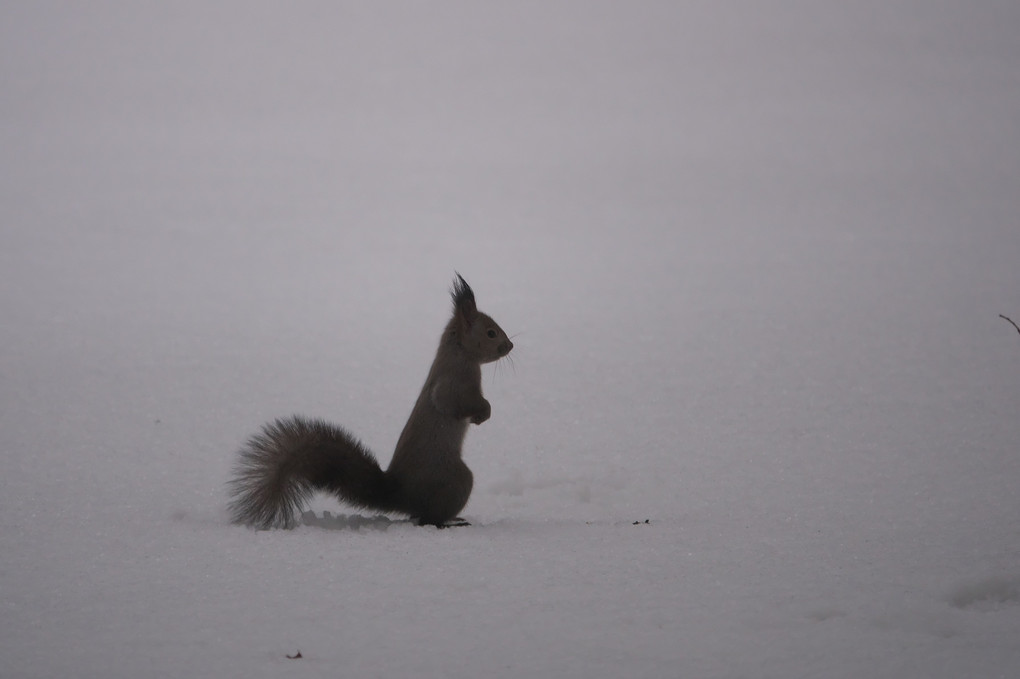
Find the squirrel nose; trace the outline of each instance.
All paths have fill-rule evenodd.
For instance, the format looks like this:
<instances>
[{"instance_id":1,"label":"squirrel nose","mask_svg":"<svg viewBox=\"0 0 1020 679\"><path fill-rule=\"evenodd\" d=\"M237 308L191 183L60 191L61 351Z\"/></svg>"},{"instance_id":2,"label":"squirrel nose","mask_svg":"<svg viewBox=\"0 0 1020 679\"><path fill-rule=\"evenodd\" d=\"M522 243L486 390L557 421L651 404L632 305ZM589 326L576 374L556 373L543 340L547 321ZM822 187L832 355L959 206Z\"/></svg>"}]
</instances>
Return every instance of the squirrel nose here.
<instances>
[{"instance_id":1,"label":"squirrel nose","mask_svg":"<svg viewBox=\"0 0 1020 679\"><path fill-rule=\"evenodd\" d=\"M500 351L501 355L507 355L513 348L513 343L509 340L507 340L500 345Z\"/></svg>"}]
</instances>

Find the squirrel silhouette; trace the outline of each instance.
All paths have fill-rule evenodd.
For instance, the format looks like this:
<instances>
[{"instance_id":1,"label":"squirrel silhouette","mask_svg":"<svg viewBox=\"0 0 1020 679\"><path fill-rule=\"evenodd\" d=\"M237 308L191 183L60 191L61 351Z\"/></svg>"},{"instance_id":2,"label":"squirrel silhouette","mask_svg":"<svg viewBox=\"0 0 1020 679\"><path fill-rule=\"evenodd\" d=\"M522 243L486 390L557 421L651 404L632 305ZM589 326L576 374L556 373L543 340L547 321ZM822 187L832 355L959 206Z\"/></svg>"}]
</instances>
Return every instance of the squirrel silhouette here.
<instances>
[{"instance_id":1,"label":"squirrel silhouette","mask_svg":"<svg viewBox=\"0 0 1020 679\"><path fill-rule=\"evenodd\" d=\"M389 467L383 471L372 452L345 428L322 420L293 416L269 423L242 446L229 487L231 520L263 529L276 527L289 528L296 524L296 515L314 492L325 491L354 507L408 515L420 525L446 526L465 507L473 487L473 475L462 459L462 447L469 424L481 424L491 417L491 404L484 398L481 386L481 365L507 356L514 345L493 318L478 310L472 289L458 273L452 288L453 313L444 331L430 371L399 438Z\"/></svg>"}]
</instances>

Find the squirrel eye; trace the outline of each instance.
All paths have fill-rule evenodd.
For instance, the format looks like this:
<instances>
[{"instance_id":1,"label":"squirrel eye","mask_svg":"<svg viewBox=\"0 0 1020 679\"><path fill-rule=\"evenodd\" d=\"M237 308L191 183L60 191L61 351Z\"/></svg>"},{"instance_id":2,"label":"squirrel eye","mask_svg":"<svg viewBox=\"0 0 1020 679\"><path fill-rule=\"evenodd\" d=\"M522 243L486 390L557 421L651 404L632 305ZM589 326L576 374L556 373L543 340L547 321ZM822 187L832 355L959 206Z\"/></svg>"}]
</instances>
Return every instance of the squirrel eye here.
<instances>
[{"instance_id":1,"label":"squirrel eye","mask_svg":"<svg viewBox=\"0 0 1020 679\"><path fill-rule=\"evenodd\" d=\"M491 339L495 339L497 335L496 331L493 329L489 329L487 332L487 336Z\"/></svg>"}]
</instances>

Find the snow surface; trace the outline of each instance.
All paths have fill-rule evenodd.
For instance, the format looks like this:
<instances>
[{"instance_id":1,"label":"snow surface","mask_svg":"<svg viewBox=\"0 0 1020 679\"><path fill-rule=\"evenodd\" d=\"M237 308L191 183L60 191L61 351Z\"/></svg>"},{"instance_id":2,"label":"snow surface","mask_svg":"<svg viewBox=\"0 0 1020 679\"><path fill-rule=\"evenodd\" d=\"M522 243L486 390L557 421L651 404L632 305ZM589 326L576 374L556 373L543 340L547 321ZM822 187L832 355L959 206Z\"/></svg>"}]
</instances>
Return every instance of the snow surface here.
<instances>
[{"instance_id":1,"label":"snow surface","mask_svg":"<svg viewBox=\"0 0 1020 679\"><path fill-rule=\"evenodd\" d=\"M1020 4L1010 1L456 2L7 2L0 16L0 677L1020 677L1020 334L998 315L1020 316ZM293 531L256 532L227 523L224 489L238 444L268 418L300 412L349 425L386 461L434 353L454 269L471 281L483 308L516 338L513 359L485 371L493 419L469 432L465 455L477 478L466 527L441 531L354 514L326 497L315 501L316 519Z\"/></svg>"}]
</instances>

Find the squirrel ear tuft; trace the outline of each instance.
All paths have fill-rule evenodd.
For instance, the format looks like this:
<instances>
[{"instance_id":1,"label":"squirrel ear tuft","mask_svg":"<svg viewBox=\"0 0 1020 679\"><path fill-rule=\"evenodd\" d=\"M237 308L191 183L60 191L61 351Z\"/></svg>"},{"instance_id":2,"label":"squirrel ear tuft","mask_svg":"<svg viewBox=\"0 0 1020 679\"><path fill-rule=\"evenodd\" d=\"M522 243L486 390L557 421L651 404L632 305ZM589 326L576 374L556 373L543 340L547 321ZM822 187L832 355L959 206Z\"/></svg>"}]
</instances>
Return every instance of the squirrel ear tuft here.
<instances>
[{"instance_id":1,"label":"squirrel ear tuft","mask_svg":"<svg viewBox=\"0 0 1020 679\"><path fill-rule=\"evenodd\" d=\"M455 313L459 314L469 326L472 324L477 314L477 309L474 294L472 289L460 274L455 272L456 277L451 292L451 296L454 306Z\"/></svg>"}]
</instances>

